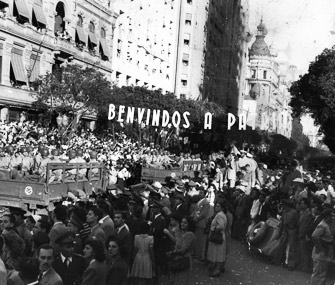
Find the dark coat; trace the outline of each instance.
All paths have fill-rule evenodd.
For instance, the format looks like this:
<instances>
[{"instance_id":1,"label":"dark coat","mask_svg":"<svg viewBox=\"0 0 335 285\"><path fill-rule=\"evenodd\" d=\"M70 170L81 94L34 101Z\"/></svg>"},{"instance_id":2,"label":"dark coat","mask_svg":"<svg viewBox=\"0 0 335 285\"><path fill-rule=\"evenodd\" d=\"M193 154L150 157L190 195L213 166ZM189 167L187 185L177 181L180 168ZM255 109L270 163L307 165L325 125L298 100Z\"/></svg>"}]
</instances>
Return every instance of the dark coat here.
<instances>
[{"instance_id":1,"label":"dark coat","mask_svg":"<svg viewBox=\"0 0 335 285\"><path fill-rule=\"evenodd\" d=\"M84 272L83 275L81 285L105 285L106 283L107 269L107 265L103 262L94 261L94 262L90 264Z\"/></svg>"},{"instance_id":2,"label":"dark coat","mask_svg":"<svg viewBox=\"0 0 335 285\"><path fill-rule=\"evenodd\" d=\"M70 266L66 267L62 260L61 255L59 254L55 256L55 261L54 259L53 267L58 274L59 274L63 281L63 285L71 285L80 284L81 278L87 266L87 263L85 259L81 256L76 254L72 256L72 262L68 265Z\"/></svg>"}]
</instances>

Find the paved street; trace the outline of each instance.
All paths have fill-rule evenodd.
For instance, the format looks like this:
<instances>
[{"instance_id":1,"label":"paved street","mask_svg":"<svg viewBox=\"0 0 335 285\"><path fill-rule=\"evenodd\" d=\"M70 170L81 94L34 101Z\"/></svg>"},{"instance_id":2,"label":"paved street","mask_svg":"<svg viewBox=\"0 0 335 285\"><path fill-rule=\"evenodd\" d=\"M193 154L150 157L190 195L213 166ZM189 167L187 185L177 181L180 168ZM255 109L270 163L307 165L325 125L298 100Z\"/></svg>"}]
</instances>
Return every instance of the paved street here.
<instances>
[{"instance_id":1,"label":"paved street","mask_svg":"<svg viewBox=\"0 0 335 285\"><path fill-rule=\"evenodd\" d=\"M194 261L194 268L190 285L191 284L202 284L206 285L215 284L230 284L237 285L241 284L264 285L287 285L285 284L303 285L308 284L311 275L297 271L289 271L281 267L272 265L270 263L265 257L248 251L240 242L230 241L230 247L228 255L228 259L225 273L218 278L211 278L207 276L206 266L198 261ZM168 282L164 282L164 284L168 284Z\"/></svg>"}]
</instances>

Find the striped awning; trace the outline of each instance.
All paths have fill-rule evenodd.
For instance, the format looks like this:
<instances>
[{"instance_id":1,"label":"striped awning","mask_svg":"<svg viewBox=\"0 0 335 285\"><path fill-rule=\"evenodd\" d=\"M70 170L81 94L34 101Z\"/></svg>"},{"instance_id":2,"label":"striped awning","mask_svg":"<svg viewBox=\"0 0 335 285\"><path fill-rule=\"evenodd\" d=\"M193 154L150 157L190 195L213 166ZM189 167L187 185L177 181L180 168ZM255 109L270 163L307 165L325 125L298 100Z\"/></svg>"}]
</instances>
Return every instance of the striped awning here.
<instances>
[{"instance_id":1,"label":"striped awning","mask_svg":"<svg viewBox=\"0 0 335 285\"><path fill-rule=\"evenodd\" d=\"M103 51L103 54L107 57L109 58L109 51L106 40L105 39L101 39L100 41L101 47Z\"/></svg>"},{"instance_id":2,"label":"striped awning","mask_svg":"<svg viewBox=\"0 0 335 285\"><path fill-rule=\"evenodd\" d=\"M14 74L16 81L19 81L26 82L27 78L26 71L23 64L23 60L22 55L20 55L16 53L12 53L11 56L11 62Z\"/></svg>"},{"instance_id":3,"label":"striped awning","mask_svg":"<svg viewBox=\"0 0 335 285\"><path fill-rule=\"evenodd\" d=\"M84 31L82 27L77 25L76 29L78 37L80 41L86 44L87 42L86 37Z\"/></svg>"},{"instance_id":4,"label":"striped awning","mask_svg":"<svg viewBox=\"0 0 335 285\"><path fill-rule=\"evenodd\" d=\"M46 26L47 25L46 18L45 18L43 10L41 5L40 5L35 2L33 6L33 10L37 21L38 22Z\"/></svg>"},{"instance_id":5,"label":"striped awning","mask_svg":"<svg viewBox=\"0 0 335 285\"><path fill-rule=\"evenodd\" d=\"M94 33L90 32L89 31L89 36L91 43L94 43L92 44L97 45L97 40Z\"/></svg>"},{"instance_id":6,"label":"striped awning","mask_svg":"<svg viewBox=\"0 0 335 285\"><path fill-rule=\"evenodd\" d=\"M30 82L32 82L39 77L40 69L40 57L35 55L31 55L30 60L31 75L30 76Z\"/></svg>"},{"instance_id":7,"label":"striped awning","mask_svg":"<svg viewBox=\"0 0 335 285\"><path fill-rule=\"evenodd\" d=\"M28 8L27 8L25 0L15 0L15 4L18 11L19 15L24 17L28 19L30 19L30 14Z\"/></svg>"},{"instance_id":8,"label":"striped awning","mask_svg":"<svg viewBox=\"0 0 335 285\"><path fill-rule=\"evenodd\" d=\"M0 0L0 5L3 6L4 4L8 6L9 6L9 1L7 0Z\"/></svg>"}]
</instances>

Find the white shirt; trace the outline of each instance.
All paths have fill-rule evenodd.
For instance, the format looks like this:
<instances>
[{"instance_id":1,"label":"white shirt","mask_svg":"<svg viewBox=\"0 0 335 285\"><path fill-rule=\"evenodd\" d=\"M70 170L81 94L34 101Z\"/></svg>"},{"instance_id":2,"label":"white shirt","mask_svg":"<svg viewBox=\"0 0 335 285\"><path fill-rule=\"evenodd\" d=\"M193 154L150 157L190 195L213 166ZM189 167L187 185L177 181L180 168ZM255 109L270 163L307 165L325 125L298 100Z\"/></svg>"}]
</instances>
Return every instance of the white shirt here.
<instances>
[{"instance_id":1,"label":"white shirt","mask_svg":"<svg viewBox=\"0 0 335 285\"><path fill-rule=\"evenodd\" d=\"M72 257L67 257L67 258L61 254L60 254L63 264L65 261L66 258L71 264L72 260ZM69 264L68 262L67 267Z\"/></svg>"}]
</instances>

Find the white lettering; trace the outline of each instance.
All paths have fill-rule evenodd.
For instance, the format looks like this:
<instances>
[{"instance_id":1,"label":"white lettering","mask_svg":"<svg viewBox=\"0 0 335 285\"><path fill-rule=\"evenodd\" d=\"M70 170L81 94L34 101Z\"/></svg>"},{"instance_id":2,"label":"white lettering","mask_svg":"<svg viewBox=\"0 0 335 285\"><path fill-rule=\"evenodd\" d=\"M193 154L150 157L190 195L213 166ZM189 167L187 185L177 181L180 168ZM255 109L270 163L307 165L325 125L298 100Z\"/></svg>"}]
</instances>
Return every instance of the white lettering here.
<instances>
[{"instance_id":1,"label":"white lettering","mask_svg":"<svg viewBox=\"0 0 335 285\"><path fill-rule=\"evenodd\" d=\"M115 116L115 105L113 104L109 104L108 119L108 120L112 120Z\"/></svg>"},{"instance_id":2,"label":"white lettering","mask_svg":"<svg viewBox=\"0 0 335 285\"><path fill-rule=\"evenodd\" d=\"M134 107L128 107L126 121L128 123L133 123L134 119L135 109Z\"/></svg>"},{"instance_id":3,"label":"white lettering","mask_svg":"<svg viewBox=\"0 0 335 285\"><path fill-rule=\"evenodd\" d=\"M152 119L152 126L159 126L160 112L160 110L153 110Z\"/></svg>"},{"instance_id":4,"label":"white lettering","mask_svg":"<svg viewBox=\"0 0 335 285\"><path fill-rule=\"evenodd\" d=\"M175 111L172 116L172 123L176 129L177 127L178 129L181 120L181 116L179 112L177 111ZM177 122L176 120L177 118Z\"/></svg>"},{"instance_id":5,"label":"white lettering","mask_svg":"<svg viewBox=\"0 0 335 285\"><path fill-rule=\"evenodd\" d=\"M149 125L151 110L149 109L147 109L147 116L146 121L146 125Z\"/></svg>"},{"instance_id":6,"label":"white lettering","mask_svg":"<svg viewBox=\"0 0 335 285\"><path fill-rule=\"evenodd\" d=\"M121 105L119 107L118 120L116 121L121 122L125 121L121 118L123 113L125 112L125 106Z\"/></svg>"},{"instance_id":7,"label":"white lettering","mask_svg":"<svg viewBox=\"0 0 335 285\"><path fill-rule=\"evenodd\" d=\"M190 124L188 118L188 117L190 114L190 112L186 111L188 112L184 112L183 114L183 117L185 121L185 123L183 125L184 128L189 128Z\"/></svg>"},{"instance_id":8,"label":"white lettering","mask_svg":"<svg viewBox=\"0 0 335 285\"><path fill-rule=\"evenodd\" d=\"M228 113L228 129L229 131L234 124L235 124L236 120L235 116L231 113Z\"/></svg>"},{"instance_id":9,"label":"white lettering","mask_svg":"<svg viewBox=\"0 0 335 285\"><path fill-rule=\"evenodd\" d=\"M162 115L162 127L166 127L168 125L169 121L169 114L167 110L163 110Z\"/></svg>"},{"instance_id":10,"label":"white lettering","mask_svg":"<svg viewBox=\"0 0 335 285\"><path fill-rule=\"evenodd\" d=\"M138 108L138 124L142 124L140 123L142 122L145 110L144 108Z\"/></svg>"},{"instance_id":11,"label":"white lettering","mask_svg":"<svg viewBox=\"0 0 335 285\"><path fill-rule=\"evenodd\" d=\"M246 130L247 125L246 114L240 114L239 117L239 130Z\"/></svg>"},{"instance_id":12,"label":"white lettering","mask_svg":"<svg viewBox=\"0 0 335 285\"><path fill-rule=\"evenodd\" d=\"M204 121L204 129L211 129L212 127L212 114L210 112L206 112L205 114Z\"/></svg>"}]
</instances>

